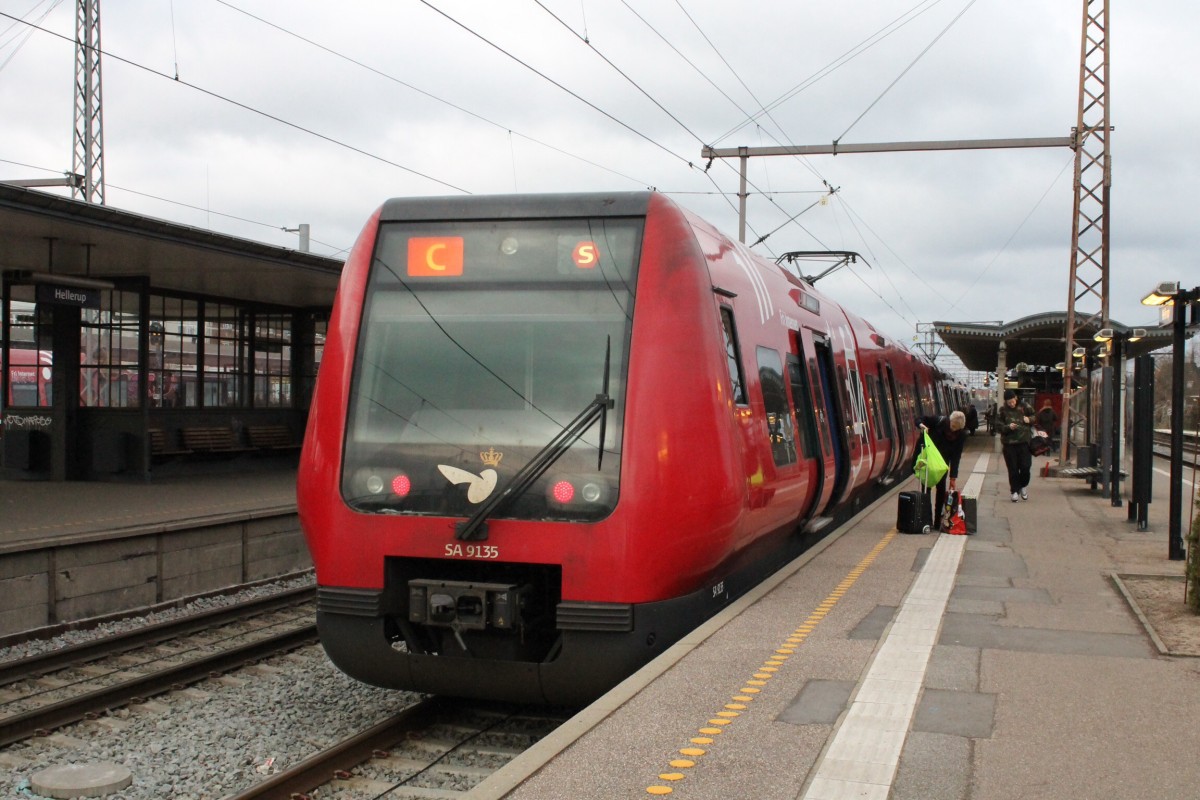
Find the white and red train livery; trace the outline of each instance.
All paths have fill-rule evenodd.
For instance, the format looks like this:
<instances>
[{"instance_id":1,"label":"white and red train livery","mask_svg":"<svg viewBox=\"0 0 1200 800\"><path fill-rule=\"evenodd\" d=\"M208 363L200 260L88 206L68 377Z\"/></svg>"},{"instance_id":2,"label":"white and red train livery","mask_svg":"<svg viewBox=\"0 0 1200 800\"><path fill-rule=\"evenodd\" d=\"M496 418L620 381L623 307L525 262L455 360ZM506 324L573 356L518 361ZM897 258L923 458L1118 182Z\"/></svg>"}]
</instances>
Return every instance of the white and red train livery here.
<instances>
[{"instance_id":1,"label":"white and red train livery","mask_svg":"<svg viewBox=\"0 0 1200 800\"><path fill-rule=\"evenodd\" d=\"M346 264L333 311L304 447L298 485L300 515L316 568L320 638L333 661L349 675L376 685L444 694L569 704L590 701L635 670L910 471L917 415L947 412L963 398L935 368L822 294L788 267L763 259L658 193L639 193L394 199L386 202L367 223Z\"/></svg>"}]
</instances>

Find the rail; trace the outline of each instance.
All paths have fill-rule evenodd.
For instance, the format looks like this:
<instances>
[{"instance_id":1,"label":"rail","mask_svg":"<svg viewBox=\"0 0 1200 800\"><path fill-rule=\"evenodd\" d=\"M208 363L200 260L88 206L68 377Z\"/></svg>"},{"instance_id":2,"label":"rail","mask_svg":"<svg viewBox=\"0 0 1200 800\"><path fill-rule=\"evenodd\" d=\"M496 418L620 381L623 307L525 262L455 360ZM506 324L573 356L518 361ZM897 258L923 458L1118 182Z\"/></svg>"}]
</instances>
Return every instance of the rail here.
<instances>
[{"instance_id":1,"label":"rail","mask_svg":"<svg viewBox=\"0 0 1200 800\"><path fill-rule=\"evenodd\" d=\"M373 786L388 785L385 796L400 798L436 798L469 797L469 791L568 719L572 712L557 713L543 708L507 707L433 696L375 725L226 800L304 800L318 796L316 790L334 784L351 779L359 768L370 764Z\"/></svg>"},{"instance_id":2,"label":"rail","mask_svg":"<svg viewBox=\"0 0 1200 800\"><path fill-rule=\"evenodd\" d=\"M207 643L188 651L173 652L168 655L153 654L136 666L150 671L137 675L124 664L114 666L107 675L121 677L117 682L102 686L94 674L87 674L84 679L54 689L55 693L64 692L70 695L64 699L46 702L36 693L7 692L6 706L20 709L29 705L34 707L5 714L0 709L0 747L85 718L90 715L165 693L281 652L286 652L317 641L317 631L310 612L292 619L270 622L261 628L230 636L227 641L217 644ZM121 656L131 649L129 637L116 636L98 642L84 653L79 651L69 665L55 667L61 670L95 659ZM26 659L6 666L11 685L22 678L43 675L53 659ZM239 614L200 626L207 629L220 624L231 624L249 616L277 611L276 604L241 604ZM163 642L163 628L158 628L141 646ZM210 651L214 646L220 649L194 658L187 657L204 647ZM182 621L178 629L191 633L191 621ZM30 670L22 674L18 673L22 666Z\"/></svg>"}]
</instances>

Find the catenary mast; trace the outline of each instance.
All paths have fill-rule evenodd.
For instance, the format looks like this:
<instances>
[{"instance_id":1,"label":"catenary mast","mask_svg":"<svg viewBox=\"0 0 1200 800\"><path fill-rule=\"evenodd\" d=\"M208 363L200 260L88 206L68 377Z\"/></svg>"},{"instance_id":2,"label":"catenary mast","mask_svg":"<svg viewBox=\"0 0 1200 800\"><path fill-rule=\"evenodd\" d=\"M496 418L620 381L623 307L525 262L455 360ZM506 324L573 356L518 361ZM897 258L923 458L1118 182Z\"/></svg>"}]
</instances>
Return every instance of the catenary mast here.
<instances>
[{"instance_id":1,"label":"catenary mast","mask_svg":"<svg viewBox=\"0 0 1200 800\"><path fill-rule=\"evenodd\" d=\"M105 199L102 110L101 97L101 33L99 0L77 0L75 78L74 101L74 134L72 170L78 178L72 189L72 196L103 206Z\"/></svg>"}]
</instances>

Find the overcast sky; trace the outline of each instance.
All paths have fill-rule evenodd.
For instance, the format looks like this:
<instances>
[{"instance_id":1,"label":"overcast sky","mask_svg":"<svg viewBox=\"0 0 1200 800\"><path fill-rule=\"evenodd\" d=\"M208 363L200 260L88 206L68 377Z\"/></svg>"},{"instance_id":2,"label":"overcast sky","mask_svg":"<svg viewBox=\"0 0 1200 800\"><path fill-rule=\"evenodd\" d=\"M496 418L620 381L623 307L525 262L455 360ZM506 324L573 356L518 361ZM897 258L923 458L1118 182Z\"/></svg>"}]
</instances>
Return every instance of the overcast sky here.
<instances>
[{"instance_id":1,"label":"overcast sky","mask_svg":"<svg viewBox=\"0 0 1200 800\"><path fill-rule=\"evenodd\" d=\"M736 237L736 162L719 160L706 169L701 147L1069 136L1077 114L1083 0L770 0L735 4L710 0L409 0L340 3L243 0L104 0L101 7L106 197L109 206L288 247L297 247L297 235L280 229L309 223L315 252L343 257L369 214L389 196L657 189ZM935 321L1011 321L1032 313L1066 310L1071 252L1073 153L1056 149L759 158L751 160L748 243L768 258L790 250L856 250L866 261L823 279L820 288L894 336L911 342L917 324ZM1200 96L1194 35L1200 28L1200 4L1192 0L1111 0L1108 99L1112 123L1111 316L1132 326L1158 319L1137 301L1160 280L1199 284L1194 216ZM0 179L49 177L72 169L74 2L0 0L0 11L45 31L0 16Z\"/></svg>"}]
</instances>

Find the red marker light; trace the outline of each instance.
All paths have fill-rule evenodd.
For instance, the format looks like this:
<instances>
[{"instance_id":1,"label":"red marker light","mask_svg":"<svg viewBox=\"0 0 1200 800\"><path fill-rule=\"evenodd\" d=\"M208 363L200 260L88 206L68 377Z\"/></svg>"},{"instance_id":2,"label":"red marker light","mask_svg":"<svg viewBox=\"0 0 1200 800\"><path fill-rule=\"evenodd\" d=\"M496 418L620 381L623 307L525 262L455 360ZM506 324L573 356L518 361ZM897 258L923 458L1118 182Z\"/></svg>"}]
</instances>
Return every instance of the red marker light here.
<instances>
[{"instance_id":1,"label":"red marker light","mask_svg":"<svg viewBox=\"0 0 1200 800\"><path fill-rule=\"evenodd\" d=\"M399 474L394 477L391 484L392 493L399 497L406 497L410 492L412 487L410 478L404 474Z\"/></svg>"},{"instance_id":2,"label":"red marker light","mask_svg":"<svg viewBox=\"0 0 1200 800\"><path fill-rule=\"evenodd\" d=\"M554 484L552 491L552 495L557 502L564 504L570 503L574 499L575 490L574 486L569 482L565 480L561 480Z\"/></svg>"},{"instance_id":3,"label":"red marker light","mask_svg":"<svg viewBox=\"0 0 1200 800\"><path fill-rule=\"evenodd\" d=\"M598 264L599 258L599 250L594 241L580 241L574 248L572 254L572 258L577 267L581 269L592 269Z\"/></svg>"}]
</instances>

